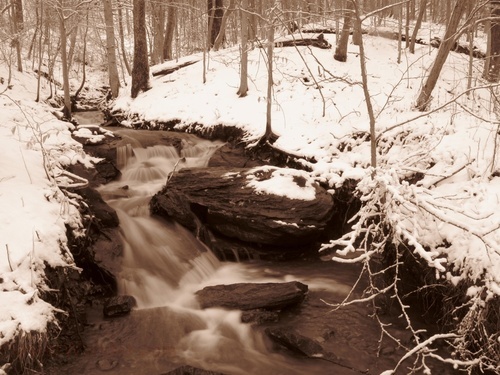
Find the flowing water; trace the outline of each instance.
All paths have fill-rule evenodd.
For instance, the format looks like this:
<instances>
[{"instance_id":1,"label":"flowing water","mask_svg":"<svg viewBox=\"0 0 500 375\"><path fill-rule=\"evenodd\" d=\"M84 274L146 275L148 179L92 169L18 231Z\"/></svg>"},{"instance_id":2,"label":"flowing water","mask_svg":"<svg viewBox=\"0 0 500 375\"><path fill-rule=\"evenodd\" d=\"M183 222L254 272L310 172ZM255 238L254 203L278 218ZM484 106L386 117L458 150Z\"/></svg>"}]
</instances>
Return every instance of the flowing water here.
<instances>
[{"instance_id":1,"label":"flowing water","mask_svg":"<svg viewBox=\"0 0 500 375\"><path fill-rule=\"evenodd\" d=\"M314 339L358 370L368 370L374 374L392 367L395 360L394 349L390 345L382 348L385 355L377 356L379 331L363 306L350 307L344 310L334 311L322 301L338 302L346 296L357 277L357 269L348 266L315 260L275 263L255 261L244 263L222 263L202 244L180 225L150 216L148 206L150 197L164 185L172 171L187 167L203 167L219 145L208 141L190 139L184 142L183 151L179 154L175 148L167 146L142 148L122 147L118 155L122 173L121 179L100 188L102 196L118 212L124 249L121 271L117 276L120 294L134 295L138 306L127 316L110 320L103 320L98 309L91 311L89 328L85 330L86 353L65 366L61 373L78 374L163 374L184 364L229 374L288 374L355 374L359 372L319 359L302 358L273 347L260 328L240 323L240 312L213 308L200 310L193 294L204 286L240 282L280 282L298 280L308 285L310 292L303 305L282 314L280 324L292 327L303 334Z\"/></svg>"}]
</instances>

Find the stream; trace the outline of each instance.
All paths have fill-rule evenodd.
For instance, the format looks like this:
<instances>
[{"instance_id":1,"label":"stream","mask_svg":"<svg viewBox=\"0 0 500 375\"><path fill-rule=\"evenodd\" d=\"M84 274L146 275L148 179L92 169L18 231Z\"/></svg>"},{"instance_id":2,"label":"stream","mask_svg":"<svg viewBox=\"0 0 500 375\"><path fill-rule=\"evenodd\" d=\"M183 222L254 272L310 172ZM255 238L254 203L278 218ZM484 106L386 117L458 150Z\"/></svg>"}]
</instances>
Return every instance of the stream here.
<instances>
[{"instance_id":1,"label":"stream","mask_svg":"<svg viewBox=\"0 0 500 375\"><path fill-rule=\"evenodd\" d=\"M102 305L89 309L88 326L82 335L87 348L83 354L70 360L56 372L63 374L117 374L124 375L149 374L154 375L165 374L183 364L227 374L283 375L306 374L357 374L366 370L371 374L376 374L393 367L401 354L394 344L384 341L378 356L380 331L367 306L357 305L335 310L325 302L338 303L347 295L358 276L359 267L326 261L319 258L284 262L267 262L256 260L243 263L221 262L188 231L176 223L150 216L148 206L151 196L164 185L172 171L187 167L204 167L220 143L203 140L187 135L180 155L174 147L157 145L145 148L126 146L119 149L118 160L122 174L120 179L99 188L101 195L118 213L124 249L121 270L117 277L120 294L132 295L138 304L129 315L112 319L102 318ZM241 312L212 308L201 311L193 294L205 286L241 282L285 282L293 279L309 285L309 293L303 304L281 314L279 323L271 323L265 326L254 326L240 322ZM350 365L354 370L317 358L306 358L277 347L265 336L263 329L275 325L291 327L302 334L317 341L327 350ZM395 325L392 332L403 340L410 336Z\"/></svg>"}]
</instances>

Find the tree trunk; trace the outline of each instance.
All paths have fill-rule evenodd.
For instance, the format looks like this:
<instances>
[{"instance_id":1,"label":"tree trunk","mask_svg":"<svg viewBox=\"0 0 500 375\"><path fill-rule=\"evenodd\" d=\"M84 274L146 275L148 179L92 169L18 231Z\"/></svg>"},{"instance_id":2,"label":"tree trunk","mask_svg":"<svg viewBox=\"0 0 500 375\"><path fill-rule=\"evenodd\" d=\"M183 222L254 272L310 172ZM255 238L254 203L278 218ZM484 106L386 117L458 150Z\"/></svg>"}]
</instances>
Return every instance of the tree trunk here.
<instances>
[{"instance_id":1,"label":"tree trunk","mask_svg":"<svg viewBox=\"0 0 500 375\"><path fill-rule=\"evenodd\" d=\"M106 45L108 65L108 76L111 93L113 98L117 97L119 93L120 84L116 58L116 50L115 37L112 4L112 0L103 0L104 13L104 17L106 26Z\"/></svg>"},{"instance_id":2,"label":"tree trunk","mask_svg":"<svg viewBox=\"0 0 500 375\"><path fill-rule=\"evenodd\" d=\"M11 0L10 8L10 12L12 24L12 32L13 36L12 40L11 45L15 46L16 50L17 64L17 69L19 72L23 72L22 60L21 51L21 40L20 29L18 23L18 14L16 2L13 0ZM21 15L22 17L22 12Z\"/></svg>"},{"instance_id":3,"label":"tree trunk","mask_svg":"<svg viewBox=\"0 0 500 375\"><path fill-rule=\"evenodd\" d=\"M258 33L257 35L258 21L258 16L256 4L256 0L250 0L249 4L250 12L249 19L250 17L249 24L249 38L252 42L256 40Z\"/></svg>"},{"instance_id":4,"label":"tree trunk","mask_svg":"<svg viewBox=\"0 0 500 375\"><path fill-rule=\"evenodd\" d=\"M79 29L78 25L78 21L73 27L70 33L70 45L68 53L68 66L70 70L73 62L73 61L76 44L77 37Z\"/></svg>"},{"instance_id":5,"label":"tree trunk","mask_svg":"<svg viewBox=\"0 0 500 375\"><path fill-rule=\"evenodd\" d=\"M239 89L237 93L240 97L246 97L248 90L248 22L248 0L241 0L241 7L240 11L241 23L241 62L240 81L240 85Z\"/></svg>"},{"instance_id":6,"label":"tree trunk","mask_svg":"<svg viewBox=\"0 0 500 375\"><path fill-rule=\"evenodd\" d=\"M75 93L75 101L84 87L84 86L86 82L86 58L87 44L87 40L89 25L89 10L87 9L85 30L83 36L83 41L82 62L83 60L82 69L82 79L81 83L79 87Z\"/></svg>"},{"instance_id":7,"label":"tree trunk","mask_svg":"<svg viewBox=\"0 0 500 375\"><path fill-rule=\"evenodd\" d=\"M235 0L230 0L228 7L228 9L224 13L221 22L220 30L213 44L213 50L218 51L224 39L225 31L227 23L228 17L234 12L235 8ZM240 16L243 17L243 14Z\"/></svg>"},{"instance_id":8,"label":"tree trunk","mask_svg":"<svg viewBox=\"0 0 500 375\"><path fill-rule=\"evenodd\" d=\"M486 51L486 57L484 62L482 78L484 79L488 79L490 66L491 54L491 19L490 21L489 19L485 21L484 29L487 34Z\"/></svg>"},{"instance_id":9,"label":"tree trunk","mask_svg":"<svg viewBox=\"0 0 500 375\"><path fill-rule=\"evenodd\" d=\"M71 102L70 92L69 75L69 70L67 58L67 45L66 28L64 10L64 0L59 0L58 3L60 37L61 43L61 60L63 80L64 102L63 114L67 119L71 119L72 115Z\"/></svg>"},{"instance_id":10,"label":"tree trunk","mask_svg":"<svg viewBox=\"0 0 500 375\"><path fill-rule=\"evenodd\" d=\"M174 5L170 2L167 9L167 15L166 28L163 49L163 60L171 60L173 57L173 39L174 33L176 26L176 9Z\"/></svg>"},{"instance_id":11,"label":"tree trunk","mask_svg":"<svg viewBox=\"0 0 500 375\"><path fill-rule=\"evenodd\" d=\"M275 136L272 129L272 117L271 113L272 109L272 88L274 83L273 80L273 59L274 37L274 25L273 14L270 13L268 23L268 40L267 53L268 67L267 65L268 75L267 95L266 104L266 126L265 133L263 137L263 141L267 141Z\"/></svg>"},{"instance_id":12,"label":"tree trunk","mask_svg":"<svg viewBox=\"0 0 500 375\"><path fill-rule=\"evenodd\" d=\"M402 49L402 27L403 19L402 21L403 15L403 6L399 4L398 9L398 40L397 47L398 45L397 52L398 50L397 59L397 63L399 64L401 63Z\"/></svg>"},{"instance_id":13,"label":"tree trunk","mask_svg":"<svg viewBox=\"0 0 500 375\"><path fill-rule=\"evenodd\" d=\"M353 22L354 26L353 30L353 34L352 41L353 45L359 46L362 42L361 37L362 39L362 32L361 21L359 18L355 18ZM363 6L363 2L360 0L358 0L358 7L360 10L360 12L362 12Z\"/></svg>"},{"instance_id":14,"label":"tree trunk","mask_svg":"<svg viewBox=\"0 0 500 375\"><path fill-rule=\"evenodd\" d=\"M146 35L145 0L133 0L133 12L134 34L134 56L132 74L131 98L136 98L140 91L146 91L149 87L149 73L148 56Z\"/></svg>"},{"instance_id":15,"label":"tree trunk","mask_svg":"<svg viewBox=\"0 0 500 375\"><path fill-rule=\"evenodd\" d=\"M119 34L121 50L122 54L122 58L125 65L126 70L129 75L131 74L131 70L127 55L126 53L124 36L123 19L122 5L119 1L118 8L118 22Z\"/></svg>"},{"instance_id":16,"label":"tree trunk","mask_svg":"<svg viewBox=\"0 0 500 375\"><path fill-rule=\"evenodd\" d=\"M371 167L376 169L377 165L376 138L376 119L373 108L370 93L368 87L368 75L366 67L366 54L365 54L363 41L361 38L361 42L359 46L360 52L360 65L362 80L363 86L362 84L366 104L369 117L370 129L370 139L371 161ZM361 16L359 8L353 2L353 10L355 14L357 22L354 23L358 26L357 27L361 28ZM361 34L361 30L357 30L360 32Z\"/></svg>"},{"instance_id":17,"label":"tree trunk","mask_svg":"<svg viewBox=\"0 0 500 375\"><path fill-rule=\"evenodd\" d=\"M13 3L15 11L15 23L16 21L18 31L22 31L24 28L24 26L23 5L22 0L14 0L14 3Z\"/></svg>"},{"instance_id":18,"label":"tree trunk","mask_svg":"<svg viewBox=\"0 0 500 375\"><path fill-rule=\"evenodd\" d=\"M351 28L352 20L352 0L348 0L346 6L344 17L344 22L341 34L337 44L334 56L334 59L341 62L345 62L347 59L347 53L349 37Z\"/></svg>"},{"instance_id":19,"label":"tree trunk","mask_svg":"<svg viewBox=\"0 0 500 375\"><path fill-rule=\"evenodd\" d=\"M37 16L39 17L40 21L40 34L38 40L39 48L38 55L38 62L37 83L37 89L36 102L40 101L41 78L41 72L43 60L43 37L42 26L44 15L44 8L43 1L40 1L39 4L40 9L39 13L37 10Z\"/></svg>"},{"instance_id":20,"label":"tree trunk","mask_svg":"<svg viewBox=\"0 0 500 375\"><path fill-rule=\"evenodd\" d=\"M410 39L410 35L409 31L410 25L410 3L409 0L406 4L405 11L406 9L405 20L405 48L407 48L409 47Z\"/></svg>"},{"instance_id":21,"label":"tree trunk","mask_svg":"<svg viewBox=\"0 0 500 375\"><path fill-rule=\"evenodd\" d=\"M221 28L222 19L224 11L223 6L223 0L208 0L209 29L209 48L213 47Z\"/></svg>"},{"instance_id":22,"label":"tree trunk","mask_svg":"<svg viewBox=\"0 0 500 375\"><path fill-rule=\"evenodd\" d=\"M437 55L430 72L419 94L416 104L416 108L421 111L425 111L426 110L431 99L432 92L436 84L443 66L453 45L454 45L457 38L456 32L461 19L466 7L468 0L457 0L456 2L448 24L446 30L442 43L440 45Z\"/></svg>"},{"instance_id":23,"label":"tree trunk","mask_svg":"<svg viewBox=\"0 0 500 375\"><path fill-rule=\"evenodd\" d=\"M409 47L410 53L415 53L415 46L418 32L421 26L426 9L427 4L427 0L421 0L419 12L417 18L413 32L411 38L411 42Z\"/></svg>"},{"instance_id":24,"label":"tree trunk","mask_svg":"<svg viewBox=\"0 0 500 375\"><path fill-rule=\"evenodd\" d=\"M165 8L163 3L157 2L151 2L152 20L153 46L151 56L151 60L152 64L157 64L163 61L163 57L164 36L165 18Z\"/></svg>"},{"instance_id":25,"label":"tree trunk","mask_svg":"<svg viewBox=\"0 0 500 375\"><path fill-rule=\"evenodd\" d=\"M489 68L487 77L488 81L493 82L498 82L500 78L500 1L496 0L490 0L491 10L491 19L492 17L491 25L490 48Z\"/></svg>"}]
</instances>

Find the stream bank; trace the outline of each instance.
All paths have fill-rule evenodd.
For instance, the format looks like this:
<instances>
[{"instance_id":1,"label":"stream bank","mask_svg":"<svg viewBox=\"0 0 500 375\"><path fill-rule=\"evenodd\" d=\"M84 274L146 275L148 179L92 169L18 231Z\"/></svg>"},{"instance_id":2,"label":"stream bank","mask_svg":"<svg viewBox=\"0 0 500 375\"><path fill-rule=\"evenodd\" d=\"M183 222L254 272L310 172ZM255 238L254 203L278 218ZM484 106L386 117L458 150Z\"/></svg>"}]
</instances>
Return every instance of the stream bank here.
<instances>
[{"instance_id":1,"label":"stream bank","mask_svg":"<svg viewBox=\"0 0 500 375\"><path fill-rule=\"evenodd\" d=\"M327 288L326 292L315 290L309 293L308 297L300 308L286 312L278 326L306 330L313 339L322 343L325 347L342 356L352 357L355 350L360 350L356 356L366 356L369 351L371 357L363 363L373 370L388 368L398 357L400 349L392 345L377 347L377 325L368 318L370 311L369 306L354 307L341 312L335 312L322 301L340 302L338 291L333 292ZM99 337L109 328L120 342L123 338L116 331L130 332L125 327L129 324L139 325L142 313L133 311L130 316L111 321L103 320L100 314L104 298L114 294L116 290L112 278L123 249L116 247L117 226L111 211L96 192L94 188L90 187L83 195L89 207L89 226L92 230L87 243L75 245L76 253L88 248L78 262L88 273L84 272L81 276L90 278L100 293L88 294L84 295L82 306L89 312L89 319L81 323L78 335L86 327L86 340ZM85 176L91 181L90 186L96 186L106 181L111 181L120 175L116 167L119 163L115 155L116 146L129 141L127 133L134 130L119 129L117 133L123 132L119 139L115 136L98 145L92 144L85 145L86 152L92 155L108 155L96 171L72 171ZM350 273L340 295L347 293L348 285L355 282L356 268L317 260L298 259L290 269L291 263L280 264L276 267L285 271L273 271L283 277L289 274L300 274L305 267L316 274L322 269L326 273L323 286L330 283L328 273L333 272L338 275L343 272ZM213 158L219 164L241 163L245 166L262 164L259 160L248 155L237 142L230 142ZM161 141L177 148L189 134L152 131L141 141L141 145L153 145ZM346 314L354 316L354 321L348 319L348 329L356 331L351 344L345 348L345 340L354 332L343 331L334 323L346 319ZM111 354L115 356L99 359L97 366L101 372L109 366L114 368L117 354ZM394 334L409 342L410 338L404 330L395 326ZM96 355L104 348L98 346L97 348L87 348L86 352ZM71 365L66 354L59 357L58 362L67 362L63 369ZM162 359L163 368L176 368L179 364L172 363L168 366L168 360ZM271 269L277 266L273 263L266 263L265 267ZM377 353L381 349L384 358L378 358ZM365 336L366 332L371 332L369 341ZM99 254L112 254L107 259ZM53 373L57 374L61 367L56 367ZM130 347L129 351L138 350L138 347ZM352 370L346 370L345 374L351 374ZM91 262L96 268L88 267ZM86 266L82 259L89 262ZM145 331L152 329L144 326ZM360 320L365 322L360 327ZM315 280L308 280L314 284ZM134 361L140 361L137 357Z\"/></svg>"}]
</instances>

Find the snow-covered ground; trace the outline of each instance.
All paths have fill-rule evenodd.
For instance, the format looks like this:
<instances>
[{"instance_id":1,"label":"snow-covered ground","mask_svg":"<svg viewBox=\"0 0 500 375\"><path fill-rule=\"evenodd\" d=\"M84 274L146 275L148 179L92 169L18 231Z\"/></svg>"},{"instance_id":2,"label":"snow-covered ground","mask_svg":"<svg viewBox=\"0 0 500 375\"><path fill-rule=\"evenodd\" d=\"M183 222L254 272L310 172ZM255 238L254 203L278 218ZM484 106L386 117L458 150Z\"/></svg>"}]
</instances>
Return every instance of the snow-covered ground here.
<instances>
[{"instance_id":1,"label":"snow-covered ground","mask_svg":"<svg viewBox=\"0 0 500 375\"><path fill-rule=\"evenodd\" d=\"M386 207L407 241L422 245L421 256L454 283L465 278L483 286L489 297L500 294L500 180L499 176L500 159L497 149L499 123L494 112L494 105L488 85L480 80L483 61L475 60L473 66L472 87L484 86L467 94L468 55L451 53L434 93L430 111L423 113L413 110L414 102L437 50L428 46L418 45L414 56L403 50L402 63L397 63L397 41L365 35L369 92L376 116L376 130L378 137L378 177L372 180L370 165L370 145L367 141L369 121L361 82L359 48L350 44L347 64L332 59L332 51L305 47L275 48L272 128L279 137L274 146L292 154L302 156L304 165L317 180L328 184L334 192L347 179L361 179L366 192L382 183L395 189L386 193L402 208ZM246 133L246 140L251 143L257 141L264 133L266 121L266 91L267 79L265 49L255 48L249 52L249 93L241 99L236 94L239 83L239 51L211 53L208 58L207 81L202 83L202 61L166 76L151 79L151 89L134 100L124 91L113 108L129 115L131 121L142 120L154 123L181 119L180 128L194 124L207 128L219 124L242 128ZM421 172L421 180L413 186L401 180ZM335 46L335 36L326 36ZM168 62L156 70L172 64Z\"/></svg>"},{"instance_id":2,"label":"snow-covered ground","mask_svg":"<svg viewBox=\"0 0 500 375\"><path fill-rule=\"evenodd\" d=\"M74 267L73 259L67 248L66 226L74 229L77 234L80 230L80 216L74 201L59 189L75 181L65 173L63 167L71 163L80 162L90 166L90 158L83 153L82 146L71 138L71 124L57 120L48 105L35 102L36 94L36 75L13 72L12 89L7 89L8 72L5 67L0 65L0 75L6 80L0 86L0 143L2 151L0 162L0 347L13 343L20 334L34 332L45 332L49 323L57 323L54 319L55 308L42 299L41 295L48 290L45 280L45 267Z\"/></svg>"},{"instance_id":3,"label":"snow-covered ground","mask_svg":"<svg viewBox=\"0 0 500 375\"><path fill-rule=\"evenodd\" d=\"M304 47L275 48L272 110L272 128L279 137L274 146L301 157L312 178L328 185L333 192L348 179L360 180L360 191L367 200L382 202L397 236L416 247L416 252L435 269L439 277L455 283L466 279L469 286L468 294L487 300L500 295L500 192L499 123L494 111L493 89L480 79L483 61L475 60L473 66L472 87L483 87L465 94L468 77L468 56L451 53L433 95L430 112L421 113L414 110L413 105L436 52L432 47L418 45L414 56L403 50L401 63L397 63L397 41L365 35L369 91L376 116L376 131L378 135L378 168L374 174L370 167L369 122L361 81L359 47L350 44L347 63L336 62L332 57L333 51ZM0 177L0 348L21 332L44 331L49 323L54 321L54 308L40 298L40 293L45 290L44 271L45 266L73 266L72 256L66 252L66 224L79 231L80 218L73 201L61 192L60 187L75 181L60 168L69 163L89 163L79 144L71 139L72 126L54 118L48 106L34 102L36 84L35 75L14 73L12 89L5 91L6 83L0 84L0 142L2 149ZM179 129L194 124L206 128L220 124L238 127L246 132L245 140L253 144L264 134L266 119L267 60L264 49L256 48L249 52L249 90L246 98L236 96L239 83L239 53L237 49L212 53L208 56L206 83L202 81L203 61L199 62L168 75L152 78L150 90L131 100L127 87L123 89L113 108L130 116L130 122L138 119L153 122L180 120ZM421 180L413 185L403 179L421 172ZM326 35L331 44L335 46L335 35ZM6 67L1 67L0 76L7 77Z\"/></svg>"}]
</instances>

